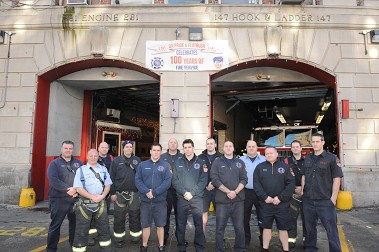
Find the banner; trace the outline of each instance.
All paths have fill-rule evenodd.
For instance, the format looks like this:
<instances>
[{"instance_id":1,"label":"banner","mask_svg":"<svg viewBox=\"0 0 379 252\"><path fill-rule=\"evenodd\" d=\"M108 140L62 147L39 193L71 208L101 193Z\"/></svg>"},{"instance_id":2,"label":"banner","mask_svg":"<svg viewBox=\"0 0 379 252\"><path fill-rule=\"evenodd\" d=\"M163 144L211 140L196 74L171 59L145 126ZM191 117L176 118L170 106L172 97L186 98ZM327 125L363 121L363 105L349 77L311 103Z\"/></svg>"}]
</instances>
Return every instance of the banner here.
<instances>
[{"instance_id":1,"label":"banner","mask_svg":"<svg viewBox=\"0 0 379 252\"><path fill-rule=\"evenodd\" d=\"M169 71L217 71L222 69L228 67L228 40L196 41L184 41L176 40L174 41L146 41L146 66L152 70Z\"/></svg>"}]
</instances>

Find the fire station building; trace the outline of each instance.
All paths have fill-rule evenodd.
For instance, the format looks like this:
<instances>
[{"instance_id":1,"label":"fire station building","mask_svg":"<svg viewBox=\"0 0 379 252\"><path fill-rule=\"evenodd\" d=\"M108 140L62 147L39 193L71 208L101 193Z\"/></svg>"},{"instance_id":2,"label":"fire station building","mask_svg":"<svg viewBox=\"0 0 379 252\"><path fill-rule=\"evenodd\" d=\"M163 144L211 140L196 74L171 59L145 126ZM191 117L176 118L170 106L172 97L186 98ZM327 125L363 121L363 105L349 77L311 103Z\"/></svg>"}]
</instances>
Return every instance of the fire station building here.
<instances>
[{"instance_id":1,"label":"fire station building","mask_svg":"<svg viewBox=\"0 0 379 252\"><path fill-rule=\"evenodd\" d=\"M305 137L304 125L324 133L326 142L324 148L340 156L344 176L342 189L352 192L354 206L371 206L379 203L379 0L269 0L111 0L56 0L2 0L0 6L0 203L18 204L21 188L33 187L39 200L47 199L48 182L46 172L48 164L59 155L62 141L71 140L75 143L74 155L85 161L88 148L96 148L101 141L109 142L112 155L121 155L121 142L127 139L135 141L135 153L143 159L149 157L150 143L159 142L166 148L168 140L174 136L180 143L187 138L193 138L197 155L203 150L207 137L215 137L219 146L228 139L234 143L237 155L242 153L247 140L254 139L261 145L257 133L259 127L272 127L273 131L263 131L266 138L277 137L282 126L288 126L292 133L278 141L279 147L286 145L291 136Z\"/></svg>"}]
</instances>

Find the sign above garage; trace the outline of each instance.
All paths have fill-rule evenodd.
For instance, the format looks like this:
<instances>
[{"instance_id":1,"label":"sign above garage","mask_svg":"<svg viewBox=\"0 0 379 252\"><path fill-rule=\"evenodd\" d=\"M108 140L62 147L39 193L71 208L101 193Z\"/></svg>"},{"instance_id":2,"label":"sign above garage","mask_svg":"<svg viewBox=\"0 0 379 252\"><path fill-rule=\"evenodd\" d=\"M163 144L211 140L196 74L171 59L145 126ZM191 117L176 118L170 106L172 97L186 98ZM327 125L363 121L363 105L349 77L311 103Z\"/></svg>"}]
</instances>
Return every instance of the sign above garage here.
<instances>
[{"instance_id":1,"label":"sign above garage","mask_svg":"<svg viewBox=\"0 0 379 252\"><path fill-rule=\"evenodd\" d=\"M228 40L191 41L186 41L177 40L173 41L146 41L146 66L152 70L169 71L217 71L227 67L229 63L228 58Z\"/></svg>"}]
</instances>

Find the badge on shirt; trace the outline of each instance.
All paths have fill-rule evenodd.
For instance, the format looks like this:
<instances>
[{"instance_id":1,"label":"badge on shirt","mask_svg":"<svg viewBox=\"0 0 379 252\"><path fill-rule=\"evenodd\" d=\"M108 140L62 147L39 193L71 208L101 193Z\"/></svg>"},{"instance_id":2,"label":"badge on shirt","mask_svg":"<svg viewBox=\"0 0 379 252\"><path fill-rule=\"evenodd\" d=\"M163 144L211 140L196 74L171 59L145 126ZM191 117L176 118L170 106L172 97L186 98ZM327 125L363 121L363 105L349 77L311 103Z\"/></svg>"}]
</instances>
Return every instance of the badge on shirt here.
<instances>
[{"instance_id":1,"label":"badge on shirt","mask_svg":"<svg viewBox=\"0 0 379 252\"><path fill-rule=\"evenodd\" d=\"M204 172L208 172L208 169L206 164L203 165L203 170Z\"/></svg>"},{"instance_id":2,"label":"badge on shirt","mask_svg":"<svg viewBox=\"0 0 379 252\"><path fill-rule=\"evenodd\" d=\"M75 168L79 168L80 166L80 164L79 163L74 163L73 165Z\"/></svg>"},{"instance_id":3,"label":"badge on shirt","mask_svg":"<svg viewBox=\"0 0 379 252\"><path fill-rule=\"evenodd\" d=\"M138 163L138 161L136 160L134 160L132 161L134 165L137 165Z\"/></svg>"},{"instance_id":4,"label":"badge on shirt","mask_svg":"<svg viewBox=\"0 0 379 252\"><path fill-rule=\"evenodd\" d=\"M195 169L199 169L200 168L200 164L196 163L195 162L194 167Z\"/></svg>"},{"instance_id":5,"label":"badge on shirt","mask_svg":"<svg viewBox=\"0 0 379 252\"><path fill-rule=\"evenodd\" d=\"M278 169L278 173L282 174L286 171L285 170L283 167L279 167Z\"/></svg>"},{"instance_id":6,"label":"badge on shirt","mask_svg":"<svg viewBox=\"0 0 379 252\"><path fill-rule=\"evenodd\" d=\"M239 162L237 162L236 165L237 168L241 168L242 166L243 165Z\"/></svg>"},{"instance_id":7,"label":"badge on shirt","mask_svg":"<svg viewBox=\"0 0 379 252\"><path fill-rule=\"evenodd\" d=\"M163 166L159 166L157 169L158 171L163 172L164 171L164 167Z\"/></svg>"}]
</instances>

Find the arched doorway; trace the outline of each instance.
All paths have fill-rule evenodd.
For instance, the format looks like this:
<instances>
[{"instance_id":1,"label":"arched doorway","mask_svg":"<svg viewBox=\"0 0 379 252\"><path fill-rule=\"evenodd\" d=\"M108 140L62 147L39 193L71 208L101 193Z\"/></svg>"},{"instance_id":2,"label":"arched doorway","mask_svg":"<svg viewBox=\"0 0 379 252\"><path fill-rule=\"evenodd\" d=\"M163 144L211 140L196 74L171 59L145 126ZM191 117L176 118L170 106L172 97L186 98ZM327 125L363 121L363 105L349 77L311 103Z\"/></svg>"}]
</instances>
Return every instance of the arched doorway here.
<instances>
[{"instance_id":1,"label":"arched doorway","mask_svg":"<svg viewBox=\"0 0 379 252\"><path fill-rule=\"evenodd\" d=\"M254 60L237 64L212 75L211 82L212 102L213 106L211 134L217 136L221 131L222 137L233 141L239 151L243 150L247 140L257 137L256 130L266 130L265 140L278 133L285 126L292 131L292 136L276 145L285 147L287 141L296 134L312 132L311 127L323 132L326 137L326 144L329 151L338 151L337 145L339 132L338 123L338 106L336 78L331 71L301 60L279 59L269 59ZM276 132L269 133L272 127L276 127ZM330 107L328 108L323 107L324 102ZM300 126L309 125L305 130ZM269 145L269 141L262 145Z\"/></svg>"},{"instance_id":2,"label":"arched doorway","mask_svg":"<svg viewBox=\"0 0 379 252\"><path fill-rule=\"evenodd\" d=\"M50 89L51 83L58 80L63 77L76 72L88 69L94 69L107 67L112 68L126 69L140 73L159 83L160 76L142 67L127 61L108 59L95 59L88 59L80 60L59 66L39 75L37 82L36 106L35 110L32 155L31 183L35 190L37 195L37 200L44 200L47 196L48 183L46 177L46 170L48 165L59 153L54 155L48 154L47 144L48 138L48 124L49 106L52 101L50 99ZM77 156L84 161L86 157L86 153L89 148L96 146L93 138L92 125L92 118L94 90L111 90L104 86L100 86L96 89L84 86L82 89L81 114L80 138L78 145L80 150ZM100 76L103 73L99 71ZM112 88L118 88L117 85Z\"/></svg>"}]
</instances>

